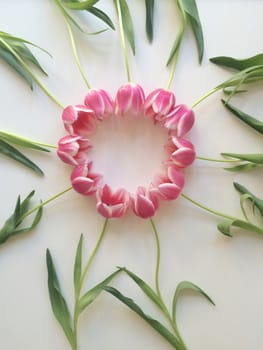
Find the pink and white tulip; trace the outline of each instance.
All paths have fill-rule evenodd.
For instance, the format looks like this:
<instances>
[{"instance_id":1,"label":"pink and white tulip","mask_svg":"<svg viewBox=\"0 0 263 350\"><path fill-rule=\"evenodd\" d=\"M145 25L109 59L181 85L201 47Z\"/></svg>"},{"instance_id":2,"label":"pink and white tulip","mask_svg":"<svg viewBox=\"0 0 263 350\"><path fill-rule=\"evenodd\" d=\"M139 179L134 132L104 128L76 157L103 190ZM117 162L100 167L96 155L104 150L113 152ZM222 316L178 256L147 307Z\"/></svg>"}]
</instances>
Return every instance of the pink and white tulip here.
<instances>
[{"instance_id":1,"label":"pink and white tulip","mask_svg":"<svg viewBox=\"0 0 263 350\"><path fill-rule=\"evenodd\" d=\"M97 204L96 206L99 213L103 216L107 218L118 218L122 216L126 213L127 210L129 205L129 196L126 190L124 189L119 189L114 192L111 189L107 184L98 190L96 195L97 199Z\"/></svg>"},{"instance_id":2,"label":"pink and white tulip","mask_svg":"<svg viewBox=\"0 0 263 350\"><path fill-rule=\"evenodd\" d=\"M102 176L101 174L93 173L91 169L92 167L92 163L91 162L87 163L86 163L76 166L73 170L71 174L71 179L72 187L78 192L84 195L92 195L96 193L100 186L102 182Z\"/></svg>"},{"instance_id":3,"label":"pink and white tulip","mask_svg":"<svg viewBox=\"0 0 263 350\"><path fill-rule=\"evenodd\" d=\"M116 95L115 102L115 113L122 116L128 113L131 113L132 115L136 115L140 114L143 110L145 99L144 91L140 85L132 83L127 83L119 88Z\"/></svg>"},{"instance_id":4,"label":"pink and white tulip","mask_svg":"<svg viewBox=\"0 0 263 350\"><path fill-rule=\"evenodd\" d=\"M172 137L168 144L165 147L170 157L167 163L171 163L175 165L176 167L180 168L184 168L192 164L195 159L196 155L195 151L194 146L191 142L185 139L181 139L176 137Z\"/></svg>"},{"instance_id":5,"label":"pink and white tulip","mask_svg":"<svg viewBox=\"0 0 263 350\"><path fill-rule=\"evenodd\" d=\"M152 217L155 213L158 208L158 200L156 196L153 191L145 188L146 187L139 186L135 195L131 197L131 202L132 208L135 214L140 217L146 219Z\"/></svg>"},{"instance_id":6,"label":"pink and white tulip","mask_svg":"<svg viewBox=\"0 0 263 350\"><path fill-rule=\"evenodd\" d=\"M72 135L87 136L95 130L96 126L96 121L95 116L93 111L85 106L81 105L73 105L75 106L70 105L64 109L62 115L62 119L64 123L64 126L67 132Z\"/></svg>"},{"instance_id":7,"label":"pink and white tulip","mask_svg":"<svg viewBox=\"0 0 263 350\"><path fill-rule=\"evenodd\" d=\"M89 109L93 111L97 119L101 120L105 117L111 115L113 112L113 101L109 94L104 90L102 89L91 89L87 94L85 98L85 104Z\"/></svg>"},{"instance_id":8,"label":"pink and white tulip","mask_svg":"<svg viewBox=\"0 0 263 350\"><path fill-rule=\"evenodd\" d=\"M84 162L87 161L87 155L88 151L92 146L90 140L82 138L81 136L74 136L68 135L66 136L61 138L58 143L57 154L63 162L75 166Z\"/></svg>"},{"instance_id":9,"label":"pink and white tulip","mask_svg":"<svg viewBox=\"0 0 263 350\"><path fill-rule=\"evenodd\" d=\"M161 121L170 113L173 108L175 104L175 95L170 91L166 90L159 88L161 89L157 89L150 93L146 99L144 108L145 110L145 115L153 118L155 122L160 121Z\"/></svg>"},{"instance_id":10,"label":"pink and white tulip","mask_svg":"<svg viewBox=\"0 0 263 350\"><path fill-rule=\"evenodd\" d=\"M182 104L181 105L174 106L176 107L167 115L167 117L164 121L164 126L174 135L180 138L184 137L184 136L192 127L194 123L194 113L192 109L187 108L187 106Z\"/></svg>"},{"instance_id":11,"label":"pink and white tulip","mask_svg":"<svg viewBox=\"0 0 263 350\"><path fill-rule=\"evenodd\" d=\"M184 176L180 171L175 168L171 166L167 169L167 174L162 174L156 175L154 180L151 186L152 186L153 191L157 194L160 199L167 200L173 200L177 198L181 192L182 189L184 185Z\"/></svg>"}]
</instances>

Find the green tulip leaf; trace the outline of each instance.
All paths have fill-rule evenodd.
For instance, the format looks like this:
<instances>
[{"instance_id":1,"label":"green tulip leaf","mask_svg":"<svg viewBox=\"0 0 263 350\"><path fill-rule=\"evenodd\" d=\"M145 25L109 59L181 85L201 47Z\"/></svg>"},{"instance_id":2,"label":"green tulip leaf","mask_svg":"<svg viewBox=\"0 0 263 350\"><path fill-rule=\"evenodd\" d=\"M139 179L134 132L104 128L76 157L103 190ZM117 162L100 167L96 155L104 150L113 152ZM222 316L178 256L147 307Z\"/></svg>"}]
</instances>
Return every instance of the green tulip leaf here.
<instances>
[{"instance_id":1,"label":"green tulip leaf","mask_svg":"<svg viewBox=\"0 0 263 350\"><path fill-rule=\"evenodd\" d=\"M153 26L154 14L154 10L155 0L145 0L146 16L146 29L147 37L150 43L153 41Z\"/></svg>"},{"instance_id":2,"label":"green tulip leaf","mask_svg":"<svg viewBox=\"0 0 263 350\"><path fill-rule=\"evenodd\" d=\"M226 67L241 71L248 68L259 65L263 65L263 54L259 54L246 59L238 59L231 57L225 56L221 56L210 58L210 61L215 64Z\"/></svg>"}]
</instances>

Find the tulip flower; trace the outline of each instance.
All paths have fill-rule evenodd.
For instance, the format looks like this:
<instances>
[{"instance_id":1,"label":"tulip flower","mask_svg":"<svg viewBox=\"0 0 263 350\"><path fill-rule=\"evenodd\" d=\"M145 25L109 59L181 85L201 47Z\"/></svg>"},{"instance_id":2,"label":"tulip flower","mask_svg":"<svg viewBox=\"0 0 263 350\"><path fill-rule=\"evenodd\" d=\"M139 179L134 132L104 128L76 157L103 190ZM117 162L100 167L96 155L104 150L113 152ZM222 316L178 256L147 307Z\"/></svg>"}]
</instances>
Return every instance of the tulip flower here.
<instances>
[{"instance_id":1,"label":"tulip flower","mask_svg":"<svg viewBox=\"0 0 263 350\"><path fill-rule=\"evenodd\" d=\"M144 107L145 111L145 115L149 117L152 117L155 122L160 121L161 121L170 113L173 108L175 104L175 97L173 93L169 91L162 89L157 89L150 93L146 99Z\"/></svg>"},{"instance_id":2,"label":"tulip flower","mask_svg":"<svg viewBox=\"0 0 263 350\"><path fill-rule=\"evenodd\" d=\"M131 113L132 115L136 115L140 114L143 110L145 99L144 91L140 85L132 83L127 83L119 88L116 95L115 104L115 113L122 116L128 113Z\"/></svg>"},{"instance_id":3,"label":"tulip flower","mask_svg":"<svg viewBox=\"0 0 263 350\"><path fill-rule=\"evenodd\" d=\"M76 166L73 170L71 174L71 179L72 187L78 192L84 195L92 195L96 193L102 182L102 176L101 174L93 173L91 167L92 169L92 162L88 162L83 164Z\"/></svg>"},{"instance_id":4,"label":"tulip flower","mask_svg":"<svg viewBox=\"0 0 263 350\"><path fill-rule=\"evenodd\" d=\"M74 136L68 135L61 138L58 143L57 155L59 156L61 160L68 164L75 166L79 164L83 163L87 161L87 154L88 150L92 147L90 140L82 138L81 136Z\"/></svg>"},{"instance_id":5,"label":"tulip flower","mask_svg":"<svg viewBox=\"0 0 263 350\"><path fill-rule=\"evenodd\" d=\"M172 200L176 199L179 195L184 185L184 176L179 170L174 167L170 166L169 168L168 166L167 174L162 174L156 175L152 184L151 185L153 191L157 194L160 199L167 200Z\"/></svg>"},{"instance_id":6,"label":"tulip flower","mask_svg":"<svg viewBox=\"0 0 263 350\"><path fill-rule=\"evenodd\" d=\"M169 155L169 160L165 163L172 164L173 164L179 168L184 168L192 164L195 159L196 153L195 155L195 150L193 144L189 141L185 139L181 139L173 136L165 147Z\"/></svg>"},{"instance_id":7,"label":"tulip flower","mask_svg":"<svg viewBox=\"0 0 263 350\"><path fill-rule=\"evenodd\" d=\"M95 116L93 111L85 106L81 105L75 105L73 106L69 106L64 109L62 115L62 119L64 123L64 126L67 132L72 135L79 135L84 137L88 135L94 131L96 127L96 121Z\"/></svg>"},{"instance_id":8,"label":"tulip flower","mask_svg":"<svg viewBox=\"0 0 263 350\"><path fill-rule=\"evenodd\" d=\"M167 116L164 121L164 125L168 130L172 134L180 138L184 137L187 132L191 129L194 123L194 112L185 105L181 104L176 106L175 107Z\"/></svg>"},{"instance_id":9,"label":"tulip flower","mask_svg":"<svg viewBox=\"0 0 263 350\"><path fill-rule=\"evenodd\" d=\"M109 94L104 90L102 89L91 89L87 94L84 102L88 109L93 110L94 114L97 119L101 120L106 116L110 116L113 112L113 101Z\"/></svg>"},{"instance_id":10,"label":"tulip flower","mask_svg":"<svg viewBox=\"0 0 263 350\"><path fill-rule=\"evenodd\" d=\"M129 196L126 190L124 189L119 189L114 192L112 190L106 183L103 187L98 190L96 195L97 197L97 209L99 213L103 216L107 218L117 218L123 216L126 212L128 208L129 204Z\"/></svg>"},{"instance_id":11,"label":"tulip flower","mask_svg":"<svg viewBox=\"0 0 263 350\"><path fill-rule=\"evenodd\" d=\"M155 213L158 208L158 200L156 196L152 190L149 190L142 186L138 186L137 190L135 195L131 197L131 202L132 208L135 214L140 217L145 219L154 216Z\"/></svg>"}]
</instances>

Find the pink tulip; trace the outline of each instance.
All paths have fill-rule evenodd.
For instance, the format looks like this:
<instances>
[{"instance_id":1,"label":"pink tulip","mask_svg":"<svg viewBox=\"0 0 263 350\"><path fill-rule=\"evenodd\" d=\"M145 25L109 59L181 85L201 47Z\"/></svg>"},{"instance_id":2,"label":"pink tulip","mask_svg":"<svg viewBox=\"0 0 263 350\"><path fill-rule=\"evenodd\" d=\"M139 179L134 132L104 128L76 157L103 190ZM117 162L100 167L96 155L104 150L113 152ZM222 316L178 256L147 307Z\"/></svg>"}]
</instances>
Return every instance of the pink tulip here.
<instances>
[{"instance_id":1,"label":"pink tulip","mask_svg":"<svg viewBox=\"0 0 263 350\"><path fill-rule=\"evenodd\" d=\"M189 141L185 139L181 139L176 137L172 137L168 144L165 147L168 152L170 156L170 159L168 160L168 164L171 163L175 165L179 168L184 168L192 164L195 159L195 150L193 144Z\"/></svg>"},{"instance_id":2,"label":"pink tulip","mask_svg":"<svg viewBox=\"0 0 263 350\"><path fill-rule=\"evenodd\" d=\"M86 136L88 135L95 130L96 124L96 120L93 111L85 106L79 105L75 105L71 106L71 105L64 109L62 115L62 119L64 123L64 126L66 130L69 134L74 135Z\"/></svg>"},{"instance_id":3,"label":"pink tulip","mask_svg":"<svg viewBox=\"0 0 263 350\"><path fill-rule=\"evenodd\" d=\"M152 190L147 190L145 187L139 186L136 193L132 198L131 196L131 202L132 208L135 214L140 217L145 219L153 216L158 208L158 201L156 196Z\"/></svg>"},{"instance_id":4,"label":"pink tulip","mask_svg":"<svg viewBox=\"0 0 263 350\"><path fill-rule=\"evenodd\" d=\"M107 218L117 218L123 216L126 212L128 208L129 204L129 196L126 190L124 189L119 189L114 192L113 192L111 188L106 184L101 188L97 191L97 209L99 213L103 216Z\"/></svg>"},{"instance_id":5,"label":"pink tulip","mask_svg":"<svg viewBox=\"0 0 263 350\"><path fill-rule=\"evenodd\" d=\"M63 161L68 164L75 166L84 162L87 161L87 151L92 147L91 142L87 139L82 138L79 136L75 136L67 135L69 136L62 137L59 141L57 150L57 154L60 158Z\"/></svg>"},{"instance_id":6,"label":"pink tulip","mask_svg":"<svg viewBox=\"0 0 263 350\"><path fill-rule=\"evenodd\" d=\"M102 180L102 175L95 173L91 172L92 163L91 162L87 163L81 164L75 167L71 174L71 178L72 186L76 191L84 195L91 195L95 194L101 184Z\"/></svg>"},{"instance_id":7,"label":"pink tulip","mask_svg":"<svg viewBox=\"0 0 263 350\"><path fill-rule=\"evenodd\" d=\"M112 99L106 91L102 89L91 89L87 94L85 98L85 104L89 109L93 111L97 119L101 120L105 117L113 113L113 101Z\"/></svg>"},{"instance_id":8,"label":"pink tulip","mask_svg":"<svg viewBox=\"0 0 263 350\"><path fill-rule=\"evenodd\" d=\"M191 129L194 123L194 114L193 110L189 109L188 109L186 105L177 105L167 116L167 117L164 122L164 126L174 135L181 138Z\"/></svg>"},{"instance_id":9,"label":"pink tulip","mask_svg":"<svg viewBox=\"0 0 263 350\"><path fill-rule=\"evenodd\" d=\"M168 170L166 175L162 174L155 176L155 178L152 184L153 191L161 198L159 199L168 200L172 200L176 199L179 195L184 185L184 176L180 171L175 168L170 166Z\"/></svg>"},{"instance_id":10,"label":"pink tulip","mask_svg":"<svg viewBox=\"0 0 263 350\"><path fill-rule=\"evenodd\" d=\"M153 118L155 122L160 121L162 121L170 112L173 108L175 104L175 97L173 93L169 91L160 88L160 89L155 90L148 95L145 102L145 115Z\"/></svg>"},{"instance_id":11,"label":"pink tulip","mask_svg":"<svg viewBox=\"0 0 263 350\"><path fill-rule=\"evenodd\" d=\"M116 95L115 104L115 113L118 115L125 115L126 113L130 113L134 115L138 115L139 114L143 111L143 107L145 99L144 91L140 85L132 83L127 83L119 88Z\"/></svg>"}]
</instances>

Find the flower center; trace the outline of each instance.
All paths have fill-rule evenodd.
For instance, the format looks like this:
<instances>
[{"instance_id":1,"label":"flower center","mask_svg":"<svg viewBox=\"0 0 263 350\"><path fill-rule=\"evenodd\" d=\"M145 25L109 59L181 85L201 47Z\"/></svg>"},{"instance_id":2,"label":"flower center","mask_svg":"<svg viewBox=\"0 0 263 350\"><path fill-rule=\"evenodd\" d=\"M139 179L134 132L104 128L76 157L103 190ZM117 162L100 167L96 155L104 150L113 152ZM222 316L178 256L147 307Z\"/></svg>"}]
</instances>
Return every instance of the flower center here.
<instances>
[{"instance_id":1,"label":"flower center","mask_svg":"<svg viewBox=\"0 0 263 350\"><path fill-rule=\"evenodd\" d=\"M148 187L150 183L153 179L153 175L160 170L160 165L166 158L166 151L159 145L164 145L167 141L167 131L159 125L154 125L151 119L126 115L123 117L112 116L104 119L103 123L99 123L97 130L91 137L91 143L97 146L92 149L90 154L91 160L94 160L93 167L94 171L104 174L104 181L113 188L125 187L128 191L134 192L139 184Z\"/></svg>"}]
</instances>

